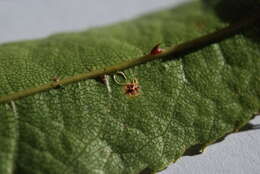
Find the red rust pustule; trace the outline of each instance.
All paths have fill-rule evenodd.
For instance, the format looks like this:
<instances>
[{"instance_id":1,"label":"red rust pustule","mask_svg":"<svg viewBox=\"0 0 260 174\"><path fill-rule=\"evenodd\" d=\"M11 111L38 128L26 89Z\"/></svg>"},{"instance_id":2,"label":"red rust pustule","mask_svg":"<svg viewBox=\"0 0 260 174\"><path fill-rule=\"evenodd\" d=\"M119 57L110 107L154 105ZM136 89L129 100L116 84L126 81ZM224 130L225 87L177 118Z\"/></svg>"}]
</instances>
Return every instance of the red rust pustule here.
<instances>
[{"instance_id":1,"label":"red rust pustule","mask_svg":"<svg viewBox=\"0 0 260 174\"><path fill-rule=\"evenodd\" d=\"M131 97L134 97L139 95L140 93L140 88L139 84L137 80L133 80L133 81L124 85L124 88L125 94Z\"/></svg>"},{"instance_id":2,"label":"red rust pustule","mask_svg":"<svg viewBox=\"0 0 260 174\"><path fill-rule=\"evenodd\" d=\"M165 50L161 48L160 47L160 43L159 43L153 47L150 53L152 55L156 55L161 53Z\"/></svg>"}]
</instances>

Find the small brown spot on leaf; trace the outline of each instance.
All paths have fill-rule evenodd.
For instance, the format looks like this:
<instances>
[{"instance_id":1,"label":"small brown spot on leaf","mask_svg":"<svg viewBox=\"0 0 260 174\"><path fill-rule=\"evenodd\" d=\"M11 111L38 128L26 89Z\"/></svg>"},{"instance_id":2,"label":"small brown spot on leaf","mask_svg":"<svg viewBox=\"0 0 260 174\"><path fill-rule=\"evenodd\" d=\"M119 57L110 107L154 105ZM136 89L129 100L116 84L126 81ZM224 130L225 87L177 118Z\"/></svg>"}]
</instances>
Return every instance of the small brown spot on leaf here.
<instances>
[{"instance_id":1,"label":"small brown spot on leaf","mask_svg":"<svg viewBox=\"0 0 260 174\"><path fill-rule=\"evenodd\" d=\"M196 28L200 31L203 31L206 27L205 23L202 21L197 21L195 24Z\"/></svg>"},{"instance_id":2,"label":"small brown spot on leaf","mask_svg":"<svg viewBox=\"0 0 260 174\"><path fill-rule=\"evenodd\" d=\"M105 75L101 75L103 76L100 76L96 78L95 77L96 81L97 81L103 84L107 83L105 81Z\"/></svg>"},{"instance_id":3,"label":"small brown spot on leaf","mask_svg":"<svg viewBox=\"0 0 260 174\"><path fill-rule=\"evenodd\" d=\"M140 87L138 82L136 79L131 82L124 85L124 88L125 94L131 97L134 97L139 95L140 93Z\"/></svg>"}]
</instances>

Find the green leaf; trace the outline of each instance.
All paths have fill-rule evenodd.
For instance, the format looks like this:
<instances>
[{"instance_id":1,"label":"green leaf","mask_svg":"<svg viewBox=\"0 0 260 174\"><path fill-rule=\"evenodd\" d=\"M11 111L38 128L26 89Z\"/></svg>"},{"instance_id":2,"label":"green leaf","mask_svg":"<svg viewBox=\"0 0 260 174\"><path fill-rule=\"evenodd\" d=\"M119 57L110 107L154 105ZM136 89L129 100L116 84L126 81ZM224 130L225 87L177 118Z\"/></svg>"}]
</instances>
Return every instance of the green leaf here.
<instances>
[{"instance_id":1,"label":"green leaf","mask_svg":"<svg viewBox=\"0 0 260 174\"><path fill-rule=\"evenodd\" d=\"M0 105L0 173L9 174L13 173L26 174L72 174L76 173L107 174L135 174L144 170L156 172L164 168L173 161L177 159L190 149L197 147L201 148L238 129L247 123L260 108L260 44L250 36L257 36L254 32L250 31L245 34L241 34L180 58L166 61L158 60L123 70L127 77L127 83L137 79L141 89L139 95L135 97L128 97L122 86L116 83L110 75L109 81L110 93L105 85L97 80L87 80L67 85L63 88L50 90ZM206 34L227 25L210 10L205 11L201 3L194 2L176 8L151 14L129 22L125 22L102 28L94 28L86 32L61 34L51 36L45 39L0 45L0 96L5 96L11 93L41 85L50 82L55 75L61 79L92 70L101 69L107 66L117 64L148 53L155 44L161 42L163 47L168 47Z\"/></svg>"}]
</instances>

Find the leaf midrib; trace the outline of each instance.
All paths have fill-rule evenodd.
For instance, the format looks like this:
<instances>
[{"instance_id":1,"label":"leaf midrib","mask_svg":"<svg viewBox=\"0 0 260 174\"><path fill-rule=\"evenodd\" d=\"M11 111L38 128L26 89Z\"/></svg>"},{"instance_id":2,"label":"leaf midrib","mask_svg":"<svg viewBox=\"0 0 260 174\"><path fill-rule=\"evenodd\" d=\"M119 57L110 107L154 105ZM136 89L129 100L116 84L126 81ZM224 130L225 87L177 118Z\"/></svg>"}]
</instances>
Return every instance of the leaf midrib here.
<instances>
[{"instance_id":1,"label":"leaf midrib","mask_svg":"<svg viewBox=\"0 0 260 174\"><path fill-rule=\"evenodd\" d=\"M200 37L183 43L177 45L172 47L161 54L155 55L147 55L137 58L126 61L120 64L111 66L98 70L96 70L80 74L61 80L57 83L52 82L36 87L17 92L0 97L0 104L5 103L23 98L32 95L52 89L60 85L66 85L84 80L98 77L106 74L110 74L117 71L125 69L151 61L159 59L164 59L166 60L170 58L175 58L203 48L211 44L219 42L232 36L239 33L245 29L247 29L256 22L259 17L255 14L242 20L236 23L231 25L209 34Z\"/></svg>"}]
</instances>

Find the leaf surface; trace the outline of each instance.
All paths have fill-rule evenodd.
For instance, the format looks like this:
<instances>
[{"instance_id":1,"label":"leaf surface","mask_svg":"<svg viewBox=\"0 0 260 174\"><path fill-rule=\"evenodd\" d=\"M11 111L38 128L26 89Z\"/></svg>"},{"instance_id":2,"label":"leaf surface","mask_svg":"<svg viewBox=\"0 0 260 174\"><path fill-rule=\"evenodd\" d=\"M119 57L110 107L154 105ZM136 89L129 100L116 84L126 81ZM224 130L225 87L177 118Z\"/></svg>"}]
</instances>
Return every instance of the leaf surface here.
<instances>
[{"instance_id":1,"label":"leaf surface","mask_svg":"<svg viewBox=\"0 0 260 174\"><path fill-rule=\"evenodd\" d=\"M251 119L253 114L260 110L260 46L258 42L247 35L241 34L180 58L166 61L155 61L131 68L124 71L127 77L127 82L137 79L141 89L139 95L135 97L126 96L123 86L117 84L110 75L109 82L111 93L105 85L96 80L88 80L68 85L61 89L51 90L4 104L0 104L0 173L11 174L72 174L76 173L105 174L135 174L140 172L144 169L150 169L154 172L161 170L184 154L187 149L198 145L202 148L244 125ZM81 73L106 67L146 54L160 41L164 48L203 35L227 25L210 10L205 10L200 2L193 2L177 8L150 14L135 20L101 28L96 28L80 33L70 33L54 35L45 39L6 44L0 45L0 96L50 82L53 77L65 78Z\"/></svg>"}]
</instances>

